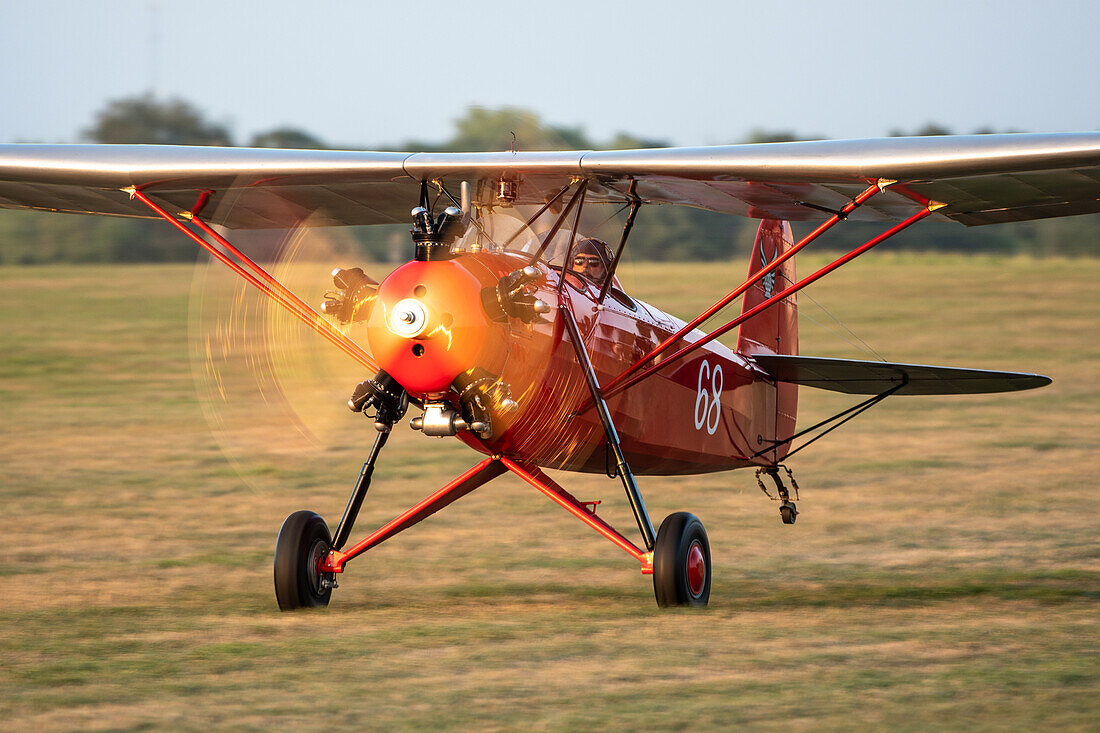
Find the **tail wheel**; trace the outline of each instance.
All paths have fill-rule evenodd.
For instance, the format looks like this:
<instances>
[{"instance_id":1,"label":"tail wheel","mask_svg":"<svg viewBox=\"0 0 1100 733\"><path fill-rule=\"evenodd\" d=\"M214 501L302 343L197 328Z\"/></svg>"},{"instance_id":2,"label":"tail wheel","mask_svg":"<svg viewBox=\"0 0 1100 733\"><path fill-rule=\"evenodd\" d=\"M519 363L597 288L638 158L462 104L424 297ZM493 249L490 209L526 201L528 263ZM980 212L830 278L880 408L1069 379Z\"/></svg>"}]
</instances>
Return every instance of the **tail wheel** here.
<instances>
[{"instance_id":1,"label":"tail wheel","mask_svg":"<svg viewBox=\"0 0 1100 733\"><path fill-rule=\"evenodd\" d=\"M708 539L703 525L699 519L690 513L680 512L669 515L662 523L657 534L653 558L653 580L656 599L659 607L682 606L704 607L708 603L711 585L711 557Z\"/></svg>"},{"instance_id":2,"label":"tail wheel","mask_svg":"<svg viewBox=\"0 0 1100 733\"><path fill-rule=\"evenodd\" d=\"M275 590L279 608L284 611L302 608L327 606L331 597L332 585L330 574L323 574L320 570L320 564L333 546L328 526L319 515L310 511L299 511L292 514L284 521L277 542L274 566Z\"/></svg>"}]
</instances>

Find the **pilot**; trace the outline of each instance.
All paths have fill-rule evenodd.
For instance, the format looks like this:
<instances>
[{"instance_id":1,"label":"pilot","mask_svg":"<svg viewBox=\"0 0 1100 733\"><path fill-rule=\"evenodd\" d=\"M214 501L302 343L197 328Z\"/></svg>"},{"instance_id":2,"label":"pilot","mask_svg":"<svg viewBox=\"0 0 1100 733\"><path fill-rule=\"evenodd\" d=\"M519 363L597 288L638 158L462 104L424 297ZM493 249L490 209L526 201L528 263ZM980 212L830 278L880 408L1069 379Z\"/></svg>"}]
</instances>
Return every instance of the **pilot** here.
<instances>
[{"instance_id":1,"label":"pilot","mask_svg":"<svg viewBox=\"0 0 1100 733\"><path fill-rule=\"evenodd\" d=\"M573 259L571 265L571 270L597 283L602 282L606 275L608 264L607 256L608 250L606 243L594 238L586 238L577 242L573 250Z\"/></svg>"}]
</instances>

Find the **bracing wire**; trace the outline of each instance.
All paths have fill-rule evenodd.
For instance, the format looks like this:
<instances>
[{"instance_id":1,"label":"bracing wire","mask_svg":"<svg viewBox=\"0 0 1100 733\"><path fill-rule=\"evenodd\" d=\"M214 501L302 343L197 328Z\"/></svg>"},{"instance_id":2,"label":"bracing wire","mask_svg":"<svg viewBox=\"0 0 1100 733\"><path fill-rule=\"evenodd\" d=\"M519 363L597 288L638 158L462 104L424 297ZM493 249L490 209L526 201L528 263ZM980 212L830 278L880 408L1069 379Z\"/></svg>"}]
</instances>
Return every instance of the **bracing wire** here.
<instances>
[{"instance_id":1,"label":"bracing wire","mask_svg":"<svg viewBox=\"0 0 1100 733\"><path fill-rule=\"evenodd\" d=\"M799 308L799 315L804 317L848 344L873 356L880 361L886 362L887 360L849 327L810 295L807 291L803 290L800 294L806 298L851 336L855 341L845 337L841 332L814 318L803 310ZM781 273L778 275L789 284L793 284L791 280Z\"/></svg>"}]
</instances>

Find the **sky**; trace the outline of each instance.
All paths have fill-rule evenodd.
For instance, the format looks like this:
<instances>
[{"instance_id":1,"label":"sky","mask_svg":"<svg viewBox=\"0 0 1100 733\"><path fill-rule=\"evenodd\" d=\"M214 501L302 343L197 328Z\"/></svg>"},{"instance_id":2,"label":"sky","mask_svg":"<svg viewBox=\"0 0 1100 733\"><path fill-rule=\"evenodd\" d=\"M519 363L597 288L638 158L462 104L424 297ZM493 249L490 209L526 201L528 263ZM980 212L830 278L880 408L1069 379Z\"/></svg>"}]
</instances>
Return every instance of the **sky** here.
<instances>
[{"instance_id":1,"label":"sky","mask_svg":"<svg viewBox=\"0 0 1100 733\"><path fill-rule=\"evenodd\" d=\"M785 130L823 137L874 137L935 122L961 133L983 128L1039 132L1100 129L1100 2L926 1L918 3L700 2L414 3L193 0L171 3L164 0L0 2L0 142L76 142L108 100L152 92L159 98L179 97L196 105L209 119L227 124L238 141L282 125L303 129L331 145L393 145L412 139L444 141L469 105L524 107L552 124L579 127L599 142L620 131L681 146L738 142L754 129Z\"/></svg>"}]
</instances>

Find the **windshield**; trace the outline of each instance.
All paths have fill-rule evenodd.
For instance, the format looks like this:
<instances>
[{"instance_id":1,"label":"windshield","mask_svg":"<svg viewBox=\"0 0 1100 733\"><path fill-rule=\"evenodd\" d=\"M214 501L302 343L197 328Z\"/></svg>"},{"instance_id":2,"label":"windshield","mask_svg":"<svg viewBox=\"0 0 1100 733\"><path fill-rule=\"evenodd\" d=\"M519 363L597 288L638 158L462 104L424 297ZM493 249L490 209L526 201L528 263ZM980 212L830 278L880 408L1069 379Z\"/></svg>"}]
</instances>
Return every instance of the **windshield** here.
<instances>
[{"instance_id":1,"label":"windshield","mask_svg":"<svg viewBox=\"0 0 1100 733\"><path fill-rule=\"evenodd\" d=\"M555 233L552 241L542 249L553 226L551 217L543 217L546 221L527 225L527 218L536 211L535 207L517 207L491 210L480 215L455 242L452 248L453 252L511 252L531 255L544 249L540 260L571 275L567 280L576 289L585 290L585 280L598 288L603 282L612 262L612 251L604 241L580 231L575 235L569 227L563 226ZM635 302L622 291L618 277L614 277L607 293L630 310L636 310ZM571 249L570 261L563 269L563 260Z\"/></svg>"},{"instance_id":2,"label":"windshield","mask_svg":"<svg viewBox=\"0 0 1100 733\"><path fill-rule=\"evenodd\" d=\"M500 210L484 213L470 224L466 231L455 243L453 252L476 252L483 251L496 252L507 251L532 255L540 250L550 233L553 218L546 216L540 218L546 221L537 221L530 227L526 225L519 206L511 209ZM560 268L573 238L573 231L563 225L555 234L551 243L545 248L541 260ZM579 242L587 237L579 232L575 241Z\"/></svg>"}]
</instances>

